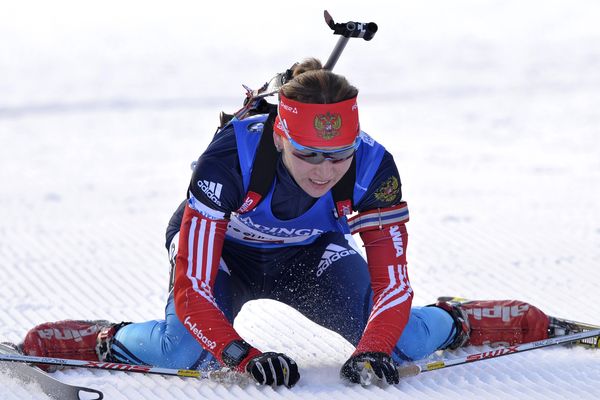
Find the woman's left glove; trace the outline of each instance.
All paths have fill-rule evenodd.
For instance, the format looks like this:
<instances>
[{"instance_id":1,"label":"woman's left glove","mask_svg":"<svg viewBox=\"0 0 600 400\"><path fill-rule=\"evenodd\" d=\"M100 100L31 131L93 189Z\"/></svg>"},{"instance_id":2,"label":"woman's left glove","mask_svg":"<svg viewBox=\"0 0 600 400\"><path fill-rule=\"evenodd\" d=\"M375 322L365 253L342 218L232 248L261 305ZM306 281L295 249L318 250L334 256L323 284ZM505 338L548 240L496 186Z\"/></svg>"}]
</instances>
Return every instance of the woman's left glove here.
<instances>
[{"instance_id":1,"label":"woman's left glove","mask_svg":"<svg viewBox=\"0 0 600 400\"><path fill-rule=\"evenodd\" d=\"M366 352L351 356L344 364L340 372L341 378L353 383L359 383L364 386L374 383L395 384L399 384L399 376L396 365L388 354L379 352Z\"/></svg>"}]
</instances>

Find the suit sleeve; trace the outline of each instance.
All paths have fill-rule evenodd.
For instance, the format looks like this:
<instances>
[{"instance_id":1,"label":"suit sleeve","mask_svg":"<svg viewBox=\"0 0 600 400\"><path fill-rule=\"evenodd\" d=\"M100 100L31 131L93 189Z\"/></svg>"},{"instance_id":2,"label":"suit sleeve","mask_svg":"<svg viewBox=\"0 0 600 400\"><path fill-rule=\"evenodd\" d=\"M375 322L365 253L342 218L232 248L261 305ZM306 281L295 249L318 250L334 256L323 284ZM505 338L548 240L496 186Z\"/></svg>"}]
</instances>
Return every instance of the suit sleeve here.
<instances>
[{"instance_id":1,"label":"suit sleeve","mask_svg":"<svg viewBox=\"0 0 600 400\"><path fill-rule=\"evenodd\" d=\"M392 156L387 151L364 197L357 206L360 213L349 221L352 233L359 233L366 249L368 266L372 289L374 293L373 306L363 335L356 348L355 354L366 352L382 352L390 354L401 336L409 317L413 294L407 271L407 251L408 235L406 227L408 220L408 209L406 203L402 201L400 178Z\"/></svg>"},{"instance_id":2,"label":"suit sleeve","mask_svg":"<svg viewBox=\"0 0 600 400\"><path fill-rule=\"evenodd\" d=\"M373 306L363 335L356 349L356 354L369 351L382 352L390 354L400 337L408 320L413 296L413 291L410 284L407 271L406 252L408 236L404 222L396 222L379 228L360 232L366 251L372 289L374 293ZM399 209L392 209L393 213Z\"/></svg>"},{"instance_id":3,"label":"suit sleeve","mask_svg":"<svg viewBox=\"0 0 600 400\"><path fill-rule=\"evenodd\" d=\"M174 289L175 308L179 319L190 333L201 344L203 348L211 352L219 361L223 362L221 354L225 346L234 340L242 340L216 303L213 291L218 269L228 221L224 219L216 219L208 217L188 203L185 209L181 226L179 244L179 249L176 260L176 275ZM261 353L256 349L252 348L244 361L239 366L240 370L244 368L248 360Z\"/></svg>"}]
</instances>

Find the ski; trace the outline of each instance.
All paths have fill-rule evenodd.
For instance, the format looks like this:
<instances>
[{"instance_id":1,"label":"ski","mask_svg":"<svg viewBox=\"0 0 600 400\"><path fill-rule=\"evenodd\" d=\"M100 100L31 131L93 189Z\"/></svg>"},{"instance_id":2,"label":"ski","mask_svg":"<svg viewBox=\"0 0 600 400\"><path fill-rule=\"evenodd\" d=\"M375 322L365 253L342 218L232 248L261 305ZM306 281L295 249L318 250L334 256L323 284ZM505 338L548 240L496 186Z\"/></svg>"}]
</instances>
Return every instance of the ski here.
<instances>
[{"instance_id":1,"label":"ski","mask_svg":"<svg viewBox=\"0 0 600 400\"><path fill-rule=\"evenodd\" d=\"M22 363L52 365L60 367L69 367L106 370L116 372L126 372L150 374L166 376L177 376L183 378L194 378L228 385L233 384L244 386L253 380L248 374L225 369L206 371L162 368L145 365L137 365L118 363L57 358L31 356L13 353L11 354L0 354L0 362L20 364ZM38 369L37 370L45 375L43 372Z\"/></svg>"},{"instance_id":2,"label":"ski","mask_svg":"<svg viewBox=\"0 0 600 400\"><path fill-rule=\"evenodd\" d=\"M0 344L0 373L8 375L24 383L33 383L38 385L46 395L54 399L61 400L79 400L83 398L96 400L103 399L103 392L94 389L66 384L52 377L38 368L24 363L18 363L3 361L2 358L17 355L21 355L12 347L5 344ZM88 393L84 397L80 396L84 393ZM95 396L90 397L90 394Z\"/></svg>"},{"instance_id":3,"label":"ski","mask_svg":"<svg viewBox=\"0 0 600 400\"><path fill-rule=\"evenodd\" d=\"M600 336L600 329L594 329L583 332L554 337L537 341L510 346L496 347L488 351L475 353L460 357L444 359L425 363L418 363L410 365L398 366L398 372L401 377L406 377L415 376L423 372L427 372L484 360L520 353L527 351L551 346L571 343L590 338Z\"/></svg>"}]
</instances>

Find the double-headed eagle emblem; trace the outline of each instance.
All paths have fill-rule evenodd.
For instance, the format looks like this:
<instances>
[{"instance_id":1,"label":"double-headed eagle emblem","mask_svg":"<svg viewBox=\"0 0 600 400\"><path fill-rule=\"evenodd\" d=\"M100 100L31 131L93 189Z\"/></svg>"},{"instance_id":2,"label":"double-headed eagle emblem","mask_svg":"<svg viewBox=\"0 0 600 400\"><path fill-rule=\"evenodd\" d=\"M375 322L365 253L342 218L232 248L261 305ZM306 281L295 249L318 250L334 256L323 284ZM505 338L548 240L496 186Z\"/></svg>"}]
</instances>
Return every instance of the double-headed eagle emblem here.
<instances>
[{"instance_id":1,"label":"double-headed eagle emblem","mask_svg":"<svg viewBox=\"0 0 600 400\"><path fill-rule=\"evenodd\" d=\"M338 114L332 114L328 112L325 114L320 114L315 116L314 123L314 127L317 132L318 136L325 140L329 140L339 135L339 130L342 125L342 117Z\"/></svg>"}]
</instances>

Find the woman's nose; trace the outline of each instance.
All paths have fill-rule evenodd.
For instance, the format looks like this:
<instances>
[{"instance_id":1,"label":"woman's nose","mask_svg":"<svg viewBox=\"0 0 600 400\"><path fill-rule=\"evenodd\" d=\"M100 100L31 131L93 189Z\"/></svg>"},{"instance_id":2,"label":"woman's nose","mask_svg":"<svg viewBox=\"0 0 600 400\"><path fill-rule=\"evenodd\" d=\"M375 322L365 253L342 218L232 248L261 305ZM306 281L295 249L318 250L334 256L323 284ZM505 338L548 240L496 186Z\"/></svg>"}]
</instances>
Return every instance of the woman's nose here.
<instances>
[{"instance_id":1,"label":"woman's nose","mask_svg":"<svg viewBox=\"0 0 600 400\"><path fill-rule=\"evenodd\" d=\"M321 163L316 165L315 167L315 171L319 178L325 179L329 179L333 177L334 175L334 165L330 160L326 160Z\"/></svg>"}]
</instances>

